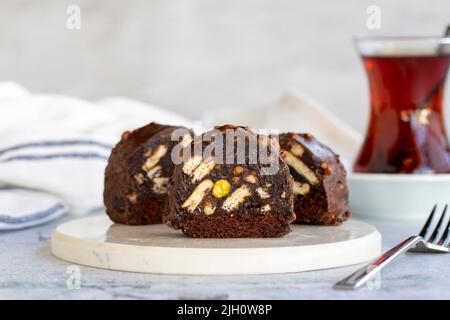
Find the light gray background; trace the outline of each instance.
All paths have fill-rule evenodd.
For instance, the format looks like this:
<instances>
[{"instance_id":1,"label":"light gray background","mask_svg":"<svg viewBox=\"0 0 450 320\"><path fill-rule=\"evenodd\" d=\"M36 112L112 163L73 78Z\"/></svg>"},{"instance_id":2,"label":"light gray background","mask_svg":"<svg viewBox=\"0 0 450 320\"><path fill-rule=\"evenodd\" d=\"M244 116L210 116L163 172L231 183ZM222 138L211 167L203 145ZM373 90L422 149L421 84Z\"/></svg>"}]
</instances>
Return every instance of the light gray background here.
<instances>
[{"instance_id":1,"label":"light gray background","mask_svg":"<svg viewBox=\"0 0 450 320\"><path fill-rule=\"evenodd\" d=\"M14 80L35 92L54 92L95 99L111 95L124 95L160 105L194 118L200 118L201 112L215 108L243 108L265 104L274 100L288 88L304 91L319 100L359 131L364 131L367 118L368 101L365 75L351 40L353 35L359 33L394 34L442 34L445 24L450 23L450 0L420 1L374 1L358 0L336 1L254 0L133 0L129 1L81 0L62 1L42 0L38 1L0 0L0 80ZM366 29L366 7L372 3L381 7L382 28L378 32ZM82 12L82 27L80 31L68 30L66 26L66 7L71 4L79 5ZM447 109L447 124L450 117Z\"/></svg>"}]
</instances>

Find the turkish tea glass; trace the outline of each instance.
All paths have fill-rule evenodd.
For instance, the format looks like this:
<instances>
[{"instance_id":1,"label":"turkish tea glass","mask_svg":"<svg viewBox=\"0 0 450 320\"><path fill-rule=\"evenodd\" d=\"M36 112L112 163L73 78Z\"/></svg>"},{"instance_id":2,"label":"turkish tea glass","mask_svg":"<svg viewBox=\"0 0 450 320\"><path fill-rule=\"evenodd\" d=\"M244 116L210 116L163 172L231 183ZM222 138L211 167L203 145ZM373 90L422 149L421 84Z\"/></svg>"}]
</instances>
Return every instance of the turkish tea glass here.
<instances>
[{"instance_id":1,"label":"turkish tea glass","mask_svg":"<svg viewBox=\"0 0 450 320\"><path fill-rule=\"evenodd\" d=\"M450 61L450 37L378 37L364 36L356 38L356 46L361 56L368 79L370 91L370 116L366 136L353 168L355 172L372 173L450 173L450 149L445 130L443 107L444 88Z\"/></svg>"}]
</instances>

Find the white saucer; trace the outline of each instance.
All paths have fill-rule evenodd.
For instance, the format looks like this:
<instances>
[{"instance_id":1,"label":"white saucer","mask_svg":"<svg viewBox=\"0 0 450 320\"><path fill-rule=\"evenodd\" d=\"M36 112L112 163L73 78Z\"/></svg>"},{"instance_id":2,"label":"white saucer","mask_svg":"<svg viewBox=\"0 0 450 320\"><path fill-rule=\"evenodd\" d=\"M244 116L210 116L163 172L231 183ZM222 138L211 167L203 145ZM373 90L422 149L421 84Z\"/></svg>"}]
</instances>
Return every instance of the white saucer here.
<instances>
[{"instance_id":1,"label":"white saucer","mask_svg":"<svg viewBox=\"0 0 450 320\"><path fill-rule=\"evenodd\" d=\"M348 175L348 182L350 194L350 205L355 217L359 217L389 220L420 220L425 221L434 205L437 204L442 206L447 203L450 203L450 174L364 174L352 173Z\"/></svg>"},{"instance_id":2,"label":"white saucer","mask_svg":"<svg viewBox=\"0 0 450 320\"><path fill-rule=\"evenodd\" d=\"M104 215L73 220L57 227L52 236L52 251L55 256L69 262L106 269L147 273L170 274L211 275L284 273L337 267L355 264L370 260L380 255L381 245L381 236L375 228L368 224L352 220L338 227L292 225L292 232L285 237L268 239L195 239L186 237L179 231L175 231L164 225L130 226L114 224Z\"/></svg>"}]
</instances>

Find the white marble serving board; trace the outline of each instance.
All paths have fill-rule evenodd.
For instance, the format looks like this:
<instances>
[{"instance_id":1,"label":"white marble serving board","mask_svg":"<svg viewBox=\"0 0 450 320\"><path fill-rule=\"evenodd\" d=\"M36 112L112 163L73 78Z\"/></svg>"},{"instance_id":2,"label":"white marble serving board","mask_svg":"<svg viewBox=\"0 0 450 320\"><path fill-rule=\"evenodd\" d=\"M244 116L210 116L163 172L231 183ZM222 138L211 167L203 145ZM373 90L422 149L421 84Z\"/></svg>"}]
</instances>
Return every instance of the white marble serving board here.
<instances>
[{"instance_id":1,"label":"white marble serving board","mask_svg":"<svg viewBox=\"0 0 450 320\"><path fill-rule=\"evenodd\" d=\"M195 239L186 237L179 231L175 231L164 225L132 226L113 224L106 215L73 220L58 226L53 233L51 242L53 254L60 259L74 263L100 268L125 271L164 274L217 275L244 274L263 274L296 272L346 266L371 260L380 254L381 246L381 235L372 225L352 220L338 227L292 225L292 232L281 238L257 239Z\"/></svg>"}]
</instances>

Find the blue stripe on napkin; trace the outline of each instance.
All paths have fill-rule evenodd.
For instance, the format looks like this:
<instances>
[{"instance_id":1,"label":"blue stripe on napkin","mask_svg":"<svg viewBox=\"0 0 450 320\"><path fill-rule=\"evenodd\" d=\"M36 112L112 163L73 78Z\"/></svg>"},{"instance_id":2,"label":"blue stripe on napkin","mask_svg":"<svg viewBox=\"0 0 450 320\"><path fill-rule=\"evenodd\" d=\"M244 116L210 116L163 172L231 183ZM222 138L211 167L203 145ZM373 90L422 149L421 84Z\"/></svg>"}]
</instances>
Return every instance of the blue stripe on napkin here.
<instances>
[{"instance_id":1,"label":"blue stripe on napkin","mask_svg":"<svg viewBox=\"0 0 450 320\"><path fill-rule=\"evenodd\" d=\"M100 159L105 161L109 160L107 156L96 153L55 153L57 154L37 155L21 155L15 156L0 160L0 163L15 161L41 160L47 160L59 158L67 158L90 159Z\"/></svg>"},{"instance_id":2,"label":"blue stripe on napkin","mask_svg":"<svg viewBox=\"0 0 450 320\"><path fill-rule=\"evenodd\" d=\"M0 164L12 163L22 167L27 166L33 162L39 161L40 162L51 161L55 159L63 159L81 161L100 161L103 163L107 161L112 145L92 140L77 139L75 140L48 140L44 141L23 143L9 146L0 150ZM63 200L53 196L42 191L42 196L38 194L34 195L39 198L46 194L51 197L47 200L42 198L38 199L37 203L42 203L37 207L23 207L21 210L21 203L16 201L14 208L4 208L4 212L0 212L0 230L13 230L36 225L52 220L66 213L70 210ZM18 190L29 190L18 186L0 186L0 190L7 199L14 197ZM31 200L35 196L31 194Z\"/></svg>"},{"instance_id":3,"label":"blue stripe on napkin","mask_svg":"<svg viewBox=\"0 0 450 320\"><path fill-rule=\"evenodd\" d=\"M113 146L108 144L92 140L86 140L81 139L77 140L50 140L38 142L25 143L19 144L9 147L0 150L0 155L10 151L20 150L21 149L33 147L57 147L61 146L82 145L92 145L107 149L108 150L112 149Z\"/></svg>"},{"instance_id":4,"label":"blue stripe on napkin","mask_svg":"<svg viewBox=\"0 0 450 320\"><path fill-rule=\"evenodd\" d=\"M7 224L21 224L29 222L43 219L57 213L59 210L62 213L68 210L67 206L61 203L58 203L53 206L45 210L40 211L33 213L28 214L21 217L14 217L4 214L0 214L0 222Z\"/></svg>"}]
</instances>

